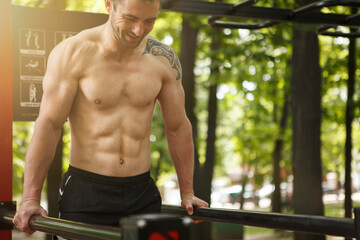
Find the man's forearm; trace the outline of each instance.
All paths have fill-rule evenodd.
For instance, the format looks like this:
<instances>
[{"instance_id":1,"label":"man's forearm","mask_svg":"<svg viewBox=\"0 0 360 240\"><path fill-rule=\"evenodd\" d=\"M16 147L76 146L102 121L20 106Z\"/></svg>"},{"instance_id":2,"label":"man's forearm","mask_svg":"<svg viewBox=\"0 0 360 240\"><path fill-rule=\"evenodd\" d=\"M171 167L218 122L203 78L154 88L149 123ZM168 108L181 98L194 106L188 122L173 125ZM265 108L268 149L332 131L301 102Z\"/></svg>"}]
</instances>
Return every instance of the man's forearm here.
<instances>
[{"instance_id":1,"label":"man's forearm","mask_svg":"<svg viewBox=\"0 0 360 240\"><path fill-rule=\"evenodd\" d=\"M47 124L40 124L37 121L35 128L33 136L30 143L27 151L25 163L24 184L23 196L22 199L23 201L32 200L40 201L43 184L48 170L50 166L55 153L57 143L62 129L57 129L52 127Z\"/></svg>"},{"instance_id":2,"label":"man's forearm","mask_svg":"<svg viewBox=\"0 0 360 240\"><path fill-rule=\"evenodd\" d=\"M193 186L194 157L194 147L193 142L191 125L187 124L182 127L174 131L167 133L168 142L169 146L169 151L177 173L180 189L180 193L182 197L187 194L191 193L192 194L194 193Z\"/></svg>"}]
</instances>

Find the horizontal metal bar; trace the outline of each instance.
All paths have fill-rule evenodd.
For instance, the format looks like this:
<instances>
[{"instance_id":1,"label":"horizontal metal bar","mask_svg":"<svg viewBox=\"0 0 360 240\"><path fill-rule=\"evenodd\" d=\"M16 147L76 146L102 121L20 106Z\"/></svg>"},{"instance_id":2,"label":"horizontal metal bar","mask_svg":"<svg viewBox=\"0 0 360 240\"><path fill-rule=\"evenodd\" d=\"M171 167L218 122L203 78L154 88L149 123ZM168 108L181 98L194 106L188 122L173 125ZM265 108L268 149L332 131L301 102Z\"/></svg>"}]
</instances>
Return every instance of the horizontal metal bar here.
<instances>
[{"instance_id":1,"label":"horizontal metal bar","mask_svg":"<svg viewBox=\"0 0 360 240\"><path fill-rule=\"evenodd\" d=\"M332 31L326 31L332 27L320 27L317 29L317 33L320 35L336 37L342 37L351 38L355 38L360 37L360 32L354 32L346 33L338 31L330 32Z\"/></svg>"},{"instance_id":2,"label":"horizontal metal bar","mask_svg":"<svg viewBox=\"0 0 360 240\"><path fill-rule=\"evenodd\" d=\"M207 208L195 208L194 214L191 217L196 220L200 220L238 224L267 228L304 232L318 234L339 236L355 238L359 235L355 226L360 224L352 219L317 216L291 214L286 214L265 212L247 211ZM58 235L66 238L70 238L92 240L98 239L105 240L110 240L121 239L121 235L120 228L102 226L86 224L48 217L42 217L38 215L31 217L28 225L34 230L41 231L49 234ZM162 212L167 213L176 214L182 216L188 216L186 210L178 206L162 205ZM15 212L0 209L0 221L11 225ZM358 219L359 212L356 216Z\"/></svg>"},{"instance_id":3,"label":"horizontal metal bar","mask_svg":"<svg viewBox=\"0 0 360 240\"><path fill-rule=\"evenodd\" d=\"M162 9L167 9L172 7L178 3L178 2L182 0L165 0L162 5L161 8Z\"/></svg>"},{"instance_id":4,"label":"horizontal metal bar","mask_svg":"<svg viewBox=\"0 0 360 240\"><path fill-rule=\"evenodd\" d=\"M232 10L232 13L234 13L238 11L242 10L253 5L259 1L257 0L247 0L245 1L235 5L234 6Z\"/></svg>"},{"instance_id":5,"label":"horizontal metal bar","mask_svg":"<svg viewBox=\"0 0 360 240\"><path fill-rule=\"evenodd\" d=\"M316 12L306 12L296 15L293 14L293 10L289 9L273 8L251 6L244 9L241 9L232 14L233 4L217 2L195 1L184 0L179 2L172 7L167 9L163 9L163 11L179 12L183 13L205 15L224 17L254 19L278 22L288 22L319 25L328 26L336 26L340 25L355 28L360 28L360 22L356 21L352 22L347 21L348 15Z\"/></svg>"},{"instance_id":6,"label":"horizontal metal bar","mask_svg":"<svg viewBox=\"0 0 360 240\"><path fill-rule=\"evenodd\" d=\"M326 7L341 6L356 7L360 7L360 3L359 0L326 0L328 1L323 1L312 3L310 4L297 9L293 10L293 15L309 12Z\"/></svg>"},{"instance_id":7,"label":"horizontal metal bar","mask_svg":"<svg viewBox=\"0 0 360 240\"><path fill-rule=\"evenodd\" d=\"M192 217L193 219L198 220L232 223L259 227L304 232L316 234L329 235L348 237L356 237L355 232L356 232L354 220L350 219L316 216L292 214L271 213L267 212L246 211L222 209L206 208L196 208ZM183 216L187 216L187 212L182 208L177 206L163 205L162 208L162 212L176 214Z\"/></svg>"},{"instance_id":8,"label":"horizontal metal bar","mask_svg":"<svg viewBox=\"0 0 360 240\"><path fill-rule=\"evenodd\" d=\"M101 226L81 223L65 220L48 217L43 217L39 215L35 215L30 218L29 224L30 228L36 231L40 231L46 233L60 236L66 238L76 239L83 240L117 240L121 239L121 235L120 228L110 227ZM7 211L3 209L0 209L0 221L11 224L15 214L14 212Z\"/></svg>"},{"instance_id":9,"label":"horizontal metal bar","mask_svg":"<svg viewBox=\"0 0 360 240\"><path fill-rule=\"evenodd\" d=\"M252 30L259 29L272 26L278 24L278 22L267 21L265 22L254 24L249 24L236 22L224 21L217 20L212 23L208 23L213 27L218 27L234 29L248 29Z\"/></svg>"},{"instance_id":10,"label":"horizontal metal bar","mask_svg":"<svg viewBox=\"0 0 360 240\"><path fill-rule=\"evenodd\" d=\"M351 23L356 22L360 22L360 14L355 14L351 15L346 18L347 22Z\"/></svg>"},{"instance_id":11,"label":"horizontal metal bar","mask_svg":"<svg viewBox=\"0 0 360 240\"><path fill-rule=\"evenodd\" d=\"M164 8L161 10L166 11L185 13L193 14L208 15L228 16L232 16L231 15L230 13L233 7L233 4L224 3L220 2L210 2L202 1L182 0L184 1L180 1L174 6L170 8Z\"/></svg>"},{"instance_id":12,"label":"horizontal metal bar","mask_svg":"<svg viewBox=\"0 0 360 240\"><path fill-rule=\"evenodd\" d=\"M229 15L233 15L233 14L254 4L258 1L256 0L247 0L245 1L240 3L236 5L233 5L231 9L228 13ZM222 18L222 16L211 16L210 18L209 16L208 22L210 25L217 20Z\"/></svg>"},{"instance_id":13,"label":"horizontal metal bar","mask_svg":"<svg viewBox=\"0 0 360 240\"><path fill-rule=\"evenodd\" d=\"M249 0L245 1L233 6L233 7L228 14L232 15L238 12L243 9L244 9L253 5L258 1L256 0ZM224 25L228 23L229 22L217 21L218 20L222 18L221 16L210 16L208 20L209 25L213 27L225 27ZM230 22L229 28L241 28L239 27L235 27L235 25L231 23Z\"/></svg>"},{"instance_id":14,"label":"horizontal metal bar","mask_svg":"<svg viewBox=\"0 0 360 240\"><path fill-rule=\"evenodd\" d=\"M0 204L0 215L4 210L11 211L15 212L16 210L16 201L1 201ZM0 220L0 230L10 230L14 228L13 223L9 224L5 222L1 222Z\"/></svg>"}]
</instances>

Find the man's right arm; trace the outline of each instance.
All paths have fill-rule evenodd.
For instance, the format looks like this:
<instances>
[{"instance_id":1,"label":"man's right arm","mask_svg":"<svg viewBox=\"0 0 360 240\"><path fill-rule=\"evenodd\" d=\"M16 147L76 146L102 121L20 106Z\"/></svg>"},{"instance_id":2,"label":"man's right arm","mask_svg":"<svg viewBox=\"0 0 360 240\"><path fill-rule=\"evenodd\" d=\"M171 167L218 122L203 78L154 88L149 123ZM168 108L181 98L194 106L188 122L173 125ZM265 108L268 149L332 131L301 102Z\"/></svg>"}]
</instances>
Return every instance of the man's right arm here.
<instances>
[{"instance_id":1,"label":"man's right arm","mask_svg":"<svg viewBox=\"0 0 360 240\"><path fill-rule=\"evenodd\" d=\"M36 121L33 135L27 151L25 162L24 185L24 189L22 199L22 203L14 219L14 223L20 230L30 234L34 232L29 228L28 223L29 219L32 215L39 214L45 216L47 215L46 211L40 206L41 192L46 175L53 159L58 141L61 134L61 129L69 114L77 89L78 67L70 62L73 58L74 52L69 41L66 41L55 48L49 56L47 71L44 77L43 84L43 94L39 116Z\"/></svg>"}]
</instances>

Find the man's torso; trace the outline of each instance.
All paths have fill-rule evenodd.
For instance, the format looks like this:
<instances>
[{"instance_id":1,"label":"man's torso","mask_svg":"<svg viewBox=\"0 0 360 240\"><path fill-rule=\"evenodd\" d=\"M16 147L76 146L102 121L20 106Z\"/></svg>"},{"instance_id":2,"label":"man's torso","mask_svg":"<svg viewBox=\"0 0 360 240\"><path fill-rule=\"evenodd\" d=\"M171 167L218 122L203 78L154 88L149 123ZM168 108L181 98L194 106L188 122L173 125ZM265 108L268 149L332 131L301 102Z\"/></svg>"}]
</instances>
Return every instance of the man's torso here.
<instances>
[{"instance_id":1,"label":"man's torso","mask_svg":"<svg viewBox=\"0 0 360 240\"><path fill-rule=\"evenodd\" d=\"M151 54L143 54L148 39L144 39L136 53L129 56L120 56L115 52L111 51L102 45L99 27L86 32L79 36L86 43L80 46L87 50L79 50L84 54L79 58L82 75L78 82L78 88L69 116L69 121L71 129L71 143L70 164L81 169L109 176L133 176L148 171L150 167L150 138L151 124L156 98L161 90L163 79L169 76L169 67L164 67L167 59L155 57Z\"/></svg>"}]
</instances>

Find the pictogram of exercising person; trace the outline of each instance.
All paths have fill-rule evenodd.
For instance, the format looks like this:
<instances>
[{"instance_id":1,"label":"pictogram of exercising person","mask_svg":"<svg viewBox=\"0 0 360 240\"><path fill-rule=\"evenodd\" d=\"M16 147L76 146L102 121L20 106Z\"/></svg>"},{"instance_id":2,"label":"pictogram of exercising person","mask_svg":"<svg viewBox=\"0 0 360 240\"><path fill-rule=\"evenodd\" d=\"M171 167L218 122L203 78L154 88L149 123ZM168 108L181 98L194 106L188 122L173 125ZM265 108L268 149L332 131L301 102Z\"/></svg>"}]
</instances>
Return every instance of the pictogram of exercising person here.
<instances>
[{"instance_id":1,"label":"pictogram of exercising person","mask_svg":"<svg viewBox=\"0 0 360 240\"><path fill-rule=\"evenodd\" d=\"M25 66L27 69L29 73L30 71L30 74L33 70L39 73L41 73L41 70L39 69L40 65L39 66L39 61L37 61L29 60L29 61Z\"/></svg>"},{"instance_id":2,"label":"pictogram of exercising person","mask_svg":"<svg viewBox=\"0 0 360 240\"><path fill-rule=\"evenodd\" d=\"M25 38L26 46L28 48L32 47L31 46L30 43L32 32L30 29L29 32L28 30L25 34L25 36L26 40Z\"/></svg>"},{"instance_id":3,"label":"pictogram of exercising person","mask_svg":"<svg viewBox=\"0 0 360 240\"><path fill-rule=\"evenodd\" d=\"M36 102L37 100L36 95L37 91L36 86L32 81L29 86L29 101L32 102Z\"/></svg>"},{"instance_id":4,"label":"pictogram of exercising person","mask_svg":"<svg viewBox=\"0 0 360 240\"><path fill-rule=\"evenodd\" d=\"M149 35L157 18L160 6L160 0L104 0L110 18L105 24L82 32L63 41L53 49L48 60L47 70L43 80L43 95L39 116L36 121L33 135L26 156L23 197L21 205L14 219L14 224L21 230L28 233L33 233L28 224L29 217L35 214L48 215L40 205L40 198L44 180L54 155L64 122L68 119L71 131L70 165L62 180L59 191L60 218L94 224L117 226L119 218L138 213L153 213L160 212L161 198L158 190L149 174L150 164L150 135L152 118L156 100L160 105L165 125L169 151L178 176L182 205L191 216L194 206L205 207L209 204L194 196L193 183L194 152L191 125L185 113L181 67L178 58L173 50Z\"/></svg>"}]
</instances>

